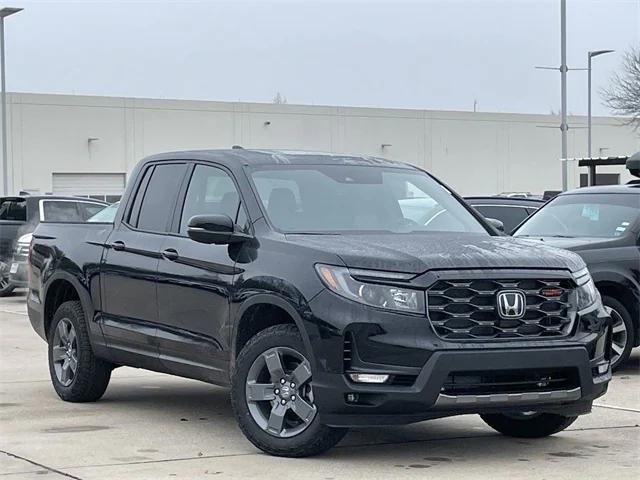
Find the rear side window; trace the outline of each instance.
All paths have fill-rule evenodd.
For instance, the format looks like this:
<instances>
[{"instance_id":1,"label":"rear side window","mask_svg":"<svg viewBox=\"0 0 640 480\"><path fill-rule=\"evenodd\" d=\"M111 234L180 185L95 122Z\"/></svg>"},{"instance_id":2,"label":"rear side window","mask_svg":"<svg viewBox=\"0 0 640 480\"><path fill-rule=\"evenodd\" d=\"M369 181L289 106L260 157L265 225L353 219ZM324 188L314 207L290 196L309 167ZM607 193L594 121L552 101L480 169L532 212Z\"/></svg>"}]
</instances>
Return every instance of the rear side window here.
<instances>
[{"instance_id":1,"label":"rear side window","mask_svg":"<svg viewBox=\"0 0 640 480\"><path fill-rule=\"evenodd\" d=\"M106 207L102 204L78 201L60 200L45 200L41 202L41 221L52 222L84 222Z\"/></svg>"},{"instance_id":2,"label":"rear side window","mask_svg":"<svg viewBox=\"0 0 640 480\"><path fill-rule=\"evenodd\" d=\"M498 205L490 206L484 205L486 206L476 206L475 208L486 218L491 218L499 220L503 222L505 232L508 233L512 232L529 214L526 208L514 206L502 206Z\"/></svg>"},{"instance_id":3,"label":"rear side window","mask_svg":"<svg viewBox=\"0 0 640 480\"><path fill-rule=\"evenodd\" d=\"M143 195L136 223L131 225L142 230L160 232L167 232L169 220L172 216L180 185L182 181L186 168L186 164L168 164L166 165L157 165L154 169L146 189L139 188L134 205L138 202L138 196Z\"/></svg>"},{"instance_id":4,"label":"rear side window","mask_svg":"<svg viewBox=\"0 0 640 480\"><path fill-rule=\"evenodd\" d=\"M78 207L79 213L83 221L87 221L88 220L99 212L105 209L106 206L102 204L83 202L78 202Z\"/></svg>"},{"instance_id":5,"label":"rear side window","mask_svg":"<svg viewBox=\"0 0 640 480\"><path fill-rule=\"evenodd\" d=\"M0 201L0 220L17 221L26 222L27 218L26 209L26 200L12 200L4 199Z\"/></svg>"}]
</instances>

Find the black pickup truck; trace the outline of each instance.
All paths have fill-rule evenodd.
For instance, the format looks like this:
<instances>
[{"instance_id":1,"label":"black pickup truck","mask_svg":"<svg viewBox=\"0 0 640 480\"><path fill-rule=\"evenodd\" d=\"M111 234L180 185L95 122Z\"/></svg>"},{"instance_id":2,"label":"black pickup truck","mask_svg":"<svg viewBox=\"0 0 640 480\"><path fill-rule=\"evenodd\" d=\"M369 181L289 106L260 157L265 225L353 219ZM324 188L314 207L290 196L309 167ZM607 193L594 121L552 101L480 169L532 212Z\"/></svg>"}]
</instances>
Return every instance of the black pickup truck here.
<instances>
[{"instance_id":1,"label":"black pickup truck","mask_svg":"<svg viewBox=\"0 0 640 480\"><path fill-rule=\"evenodd\" d=\"M416 167L379 158L298 152L233 149L168 153L149 157L137 165L112 223L42 223L34 233L30 251L29 317L36 332L47 341L52 385L63 400L75 402L97 401L106 390L112 369L124 365L159 371L230 387L233 410L240 428L253 444L270 454L295 457L317 454L335 445L350 427L400 424L475 412L497 431L516 437L540 437L558 433L591 409L592 401L605 393L611 376L610 320L582 259L574 253L502 235L442 183ZM412 220L414 206L421 203L437 213L425 222Z\"/></svg>"}]
</instances>

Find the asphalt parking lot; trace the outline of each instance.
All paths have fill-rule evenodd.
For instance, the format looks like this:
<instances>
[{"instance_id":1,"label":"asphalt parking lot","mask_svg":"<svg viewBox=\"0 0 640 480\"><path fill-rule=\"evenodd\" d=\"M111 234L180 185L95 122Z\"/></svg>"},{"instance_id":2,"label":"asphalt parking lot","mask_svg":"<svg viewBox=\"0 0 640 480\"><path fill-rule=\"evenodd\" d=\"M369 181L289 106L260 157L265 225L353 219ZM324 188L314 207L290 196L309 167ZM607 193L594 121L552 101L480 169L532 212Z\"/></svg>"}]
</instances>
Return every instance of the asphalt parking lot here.
<instances>
[{"instance_id":1,"label":"asphalt parking lot","mask_svg":"<svg viewBox=\"0 0 640 480\"><path fill-rule=\"evenodd\" d=\"M592 414L581 418L566 431L551 438L536 440L514 440L496 434L476 416L466 416L420 423L414 425L353 431L334 449L320 457L296 460L271 457L259 452L242 436L233 419L227 390L202 383L129 368L117 369L103 400L93 404L71 404L60 401L51 387L47 369L45 344L30 328L22 294L0 300L0 478L17 479L43 478L104 479L243 478L255 477L284 479L395 478L585 478L633 478L638 472L640 453L640 351L635 352L626 368L616 375L606 396L598 400Z\"/></svg>"}]
</instances>

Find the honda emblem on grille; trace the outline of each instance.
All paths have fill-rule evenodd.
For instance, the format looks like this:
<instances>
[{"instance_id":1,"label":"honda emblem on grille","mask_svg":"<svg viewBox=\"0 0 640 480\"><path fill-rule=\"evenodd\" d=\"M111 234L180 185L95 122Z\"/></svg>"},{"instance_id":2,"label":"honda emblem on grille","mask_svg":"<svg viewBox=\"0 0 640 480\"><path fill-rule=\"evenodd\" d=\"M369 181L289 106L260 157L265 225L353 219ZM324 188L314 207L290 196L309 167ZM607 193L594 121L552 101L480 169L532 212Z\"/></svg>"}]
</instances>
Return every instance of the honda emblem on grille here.
<instances>
[{"instance_id":1,"label":"honda emblem on grille","mask_svg":"<svg viewBox=\"0 0 640 480\"><path fill-rule=\"evenodd\" d=\"M504 319L518 319L524 317L526 306L526 297L523 291L515 290L503 290L498 293L497 298L497 303L499 316Z\"/></svg>"}]
</instances>

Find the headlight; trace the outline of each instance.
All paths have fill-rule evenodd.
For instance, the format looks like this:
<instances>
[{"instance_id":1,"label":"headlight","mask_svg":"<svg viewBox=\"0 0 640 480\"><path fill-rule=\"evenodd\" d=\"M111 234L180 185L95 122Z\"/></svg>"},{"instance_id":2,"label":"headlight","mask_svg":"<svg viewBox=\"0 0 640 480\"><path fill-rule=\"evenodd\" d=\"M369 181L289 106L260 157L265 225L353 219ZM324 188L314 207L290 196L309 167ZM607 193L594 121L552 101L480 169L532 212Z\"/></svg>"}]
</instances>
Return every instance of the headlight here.
<instances>
[{"instance_id":1,"label":"headlight","mask_svg":"<svg viewBox=\"0 0 640 480\"><path fill-rule=\"evenodd\" d=\"M324 284L331 290L339 295L363 304L380 308L411 313L425 313L425 293L421 291L393 286L368 283L361 282L353 278L347 268L318 264L316 270Z\"/></svg>"},{"instance_id":2,"label":"headlight","mask_svg":"<svg viewBox=\"0 0 640 480\"><path fill-rule=\"evenodd\" d=\"M576 289L577 295L577 308L579 311L587 308L594 304L599 298L599 294L591 277L587 269L583 269L573 275L579 287Z\"/></svg>"},{"instance_id":3,"label":"headlight","mask_svg":"<svg viewBox=\"0 0 640 480\"><path fill-rule=\"evenodd\" d=\"M18 243L25 244L30 244L33 235L32 233L28 233L28 234L23 235L18 239Z\"/></svg>"}]
</instances>

